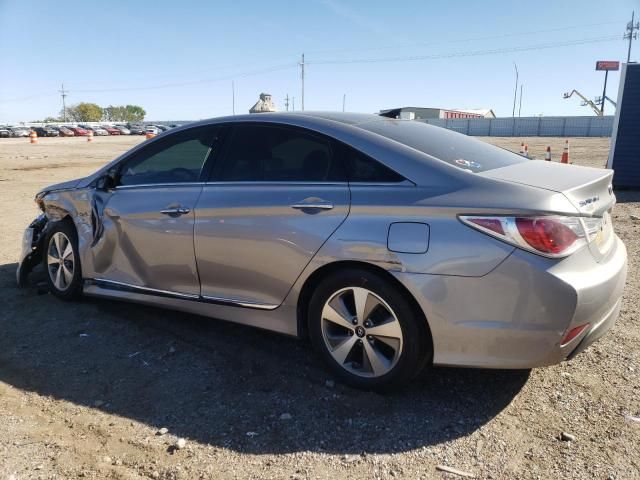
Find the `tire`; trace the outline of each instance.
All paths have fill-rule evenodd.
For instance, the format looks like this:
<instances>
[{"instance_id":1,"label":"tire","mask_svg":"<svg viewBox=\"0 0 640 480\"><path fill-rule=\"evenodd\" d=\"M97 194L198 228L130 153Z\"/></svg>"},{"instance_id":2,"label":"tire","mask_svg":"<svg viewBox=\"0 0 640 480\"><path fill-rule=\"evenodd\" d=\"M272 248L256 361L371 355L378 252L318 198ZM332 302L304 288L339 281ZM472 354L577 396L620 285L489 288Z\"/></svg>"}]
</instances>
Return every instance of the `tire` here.
<instances>
[{"instance_id":1,"label":"tire","mask_svg":"<svg viewBox=\"0 0 640 480\"><path fill-rule=\"evenodd\" d=\"M79 254L77 233L73 224L66 219L53 224L48 233L44 244L43 261L48 285L52 294L64 300L71 300L80 296L82 291L82 281L81 266ZM61 263L59 248L64 256Z\"/></svg>"},{"instance_id":2,"label":"tire","mask_svg":"<svg viewBox=\"0 0 640 480\"><path fill-rule=\"evenodd\" d=\"M316 288L309 303L308 312L309 332L313 346L331 370L342 382L359 389L381 391L398 388L408 383L420 373L432 355L432 346L428 327L423 317L416 315L410 303L398 288L382 277L365 269L351 269L336 272L323 279Z\"/></svg>"}]
</instances>

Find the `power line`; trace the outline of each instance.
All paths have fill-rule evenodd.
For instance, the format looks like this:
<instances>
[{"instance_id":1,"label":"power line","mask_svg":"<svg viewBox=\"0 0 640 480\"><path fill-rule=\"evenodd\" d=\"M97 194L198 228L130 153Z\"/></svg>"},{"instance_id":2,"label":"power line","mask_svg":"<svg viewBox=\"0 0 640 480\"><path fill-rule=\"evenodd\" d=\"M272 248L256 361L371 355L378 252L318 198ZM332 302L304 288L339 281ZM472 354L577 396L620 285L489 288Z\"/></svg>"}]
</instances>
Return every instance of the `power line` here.
<instances>
[{"instance_id":1,"label":"power line","mask_svg":"<svg viewBox=\"0 0 640 480\"><path fill-rule=\"evenodd\" d=\"M600 43L619 39L619 35L609 35L597 37L580 39L562 42L554 42L515 47L508 47L496 49L490 49L470 51L461 51L448 53L425 55L372 58L343 60L329 60L306 62L310 65L348 64L379 63L415 61L461 57L467 57L537 50L556 48L570 46L574 46L593 43Z\"/></svg>"},{"instance_id":2,"label":"power line","mask_svg":"<svg viewBox=\"0 0 640 480\"><path fill-rule=\"evenodd\" d=\"M160 84L135 87L118 87L102 89L88 89L74 90L75 93L101 93L139 91L144 91L169 88L174 88L212 83L257 75L299 67L303 70L306 65L332 65L421 61L427 60L479 56L557 48L604 42L620 39L618 35L607 35L598 37L579 39L560 42L553 42L516 47L509 47L493 49L476 50L424 55L338 60L332 60L306 61L276 65L260 69L213 78L191 81ZM0 103L23 101L53 96L58 93L52 92L48 93L11 99L0 99ZM305 80L301 77L303 90Z\"/></svg>"},{"instance_id":3,"label":"power line","mask_svg":"<svg viewBox=\"0 0 640 480\"><path fill-rule=\"evenodd\" d=\"M157 89L172 88L196 85L219 82L236 78L240 78L293 68L298 65L290 63L283 65L279 65L257 70L214 78L205 79L193 81L153 85L148 85L141 87L120 87L104 89L89 89L73 90L77 93L102 93L111 92L134 91L153 90Z\"/></svg>"},{"instance_id":4,"label":"power line","mask_svg":"<svg viewBox=\"0 0 640 480\"><path fill-rule=\"evenodd\" d=\"M547 29L513 32L502 34L483 36L469 37L461 39L457 38L451 38L434 42L426 42L410 43L399 45L399 44L384 46L348 49L315 50L307 51L307 53L318 54L316 53L355 52L382 50L392 49L430 46L457 43L473 42L485 40L500 39L511 37L557 32L563 32L570 29L579 29L589 27L597 27L601 26L619 24L619 20L613 21L558 27Z\"/></svg>"}]
</instances>

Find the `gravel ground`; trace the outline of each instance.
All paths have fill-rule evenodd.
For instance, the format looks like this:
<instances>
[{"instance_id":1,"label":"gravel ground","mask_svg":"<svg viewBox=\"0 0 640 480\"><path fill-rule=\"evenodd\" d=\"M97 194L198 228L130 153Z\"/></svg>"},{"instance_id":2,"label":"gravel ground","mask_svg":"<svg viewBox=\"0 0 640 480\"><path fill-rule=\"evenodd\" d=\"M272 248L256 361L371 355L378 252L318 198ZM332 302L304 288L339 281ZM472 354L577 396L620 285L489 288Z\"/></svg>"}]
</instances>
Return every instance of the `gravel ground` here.
<instances>
[{"instance_id":1,"label":"gravel ground","mask_svg":"<svg viewBox=\"0 0 640 480\"><path fill-rule=\"evenodd\" d=\"M453 467L480 478L505 479L623 479L640 478L640 390L638 350L640 219L640 192L619 192L614 218L616 231L628 247L630 268L621 315L613 331L570 363L529 371L497 371L433 368L406 390L384 395L356 391L333 382L305 342L219 321L141 306L91 299L65 304L37 288L16 289L14 275L23 227L37 214L32 195L47 184L87 174L142 139L135 137L96 138L92 145L81 139L41 139L36 146L23 139L0 139L0 204L4 205L0 235L0 302L0 479L52 478L173 479L221 478L290 479L323 478L464 478L437 470L438 465ZM608 139L571 139L572 162L603 167L608 151ZM533 155L541 158L549 143L557 160L562 151L563 138L525 138ZM518 151L520 138L489 138L492 143Z\"/></svg>"}]
</instances>

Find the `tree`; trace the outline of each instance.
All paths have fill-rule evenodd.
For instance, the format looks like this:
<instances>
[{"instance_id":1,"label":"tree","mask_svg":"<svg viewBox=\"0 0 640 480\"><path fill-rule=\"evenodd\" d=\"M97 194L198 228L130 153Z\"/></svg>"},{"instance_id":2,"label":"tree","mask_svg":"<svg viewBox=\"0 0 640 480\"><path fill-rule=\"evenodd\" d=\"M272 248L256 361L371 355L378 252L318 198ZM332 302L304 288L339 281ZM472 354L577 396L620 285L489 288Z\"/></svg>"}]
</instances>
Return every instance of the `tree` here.
<instances>
[{"instance_id":1,"label":"tree","mask_svg":"<svg viewBox=\"0 0 640 480\"><path fill-rule=\"evenodd\" d=\"M136 105L116 106L111 105L103 109L103 119L109 121L118 121L135 122L142 121L146 115L146 111L141 107Z\"/></svg>"},{"instance_id":2,"label":"tree","mask_svg":"<svg viewBox=\"0 0 640 480\"><path fill-rule=\"evenodd\" d=\"M135 122L144 120L146 115L146 111L142 107L135 105L127 105L124 107L125 111L125 120L129 122Z\"/></svg>"},{"instance_id":3,"label":"tree","mask_svg":"<svg viewBox=\"0 0 640 480\"><path fill-rule=\"evenodd\" d=\"M67 119L77 122L97 122L101 120L103 116L103 109L96 104L83 102L78 104L67 107Z\"/></svg>"}]
</instances>

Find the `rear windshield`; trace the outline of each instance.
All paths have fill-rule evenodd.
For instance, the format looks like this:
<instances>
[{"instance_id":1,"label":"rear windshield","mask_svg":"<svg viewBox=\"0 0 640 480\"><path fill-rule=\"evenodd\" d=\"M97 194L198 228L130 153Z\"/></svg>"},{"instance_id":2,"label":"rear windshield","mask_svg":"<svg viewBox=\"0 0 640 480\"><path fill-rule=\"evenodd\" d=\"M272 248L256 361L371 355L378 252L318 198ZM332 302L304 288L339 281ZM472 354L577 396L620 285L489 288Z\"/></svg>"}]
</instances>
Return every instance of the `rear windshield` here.
<instances>
[{"instance_id":1,"label":"rear windshield","mask_svg":"<svg viewBox=\"0 0 640 480\"><path fill-rule=\"evenodd\" d=\"M417 121L385 119L378 121L360 124L357 126L403 144L460 168L476 173L507 166L527 161L527 158L481 141L443 128L430 125Z\"/></svg>"}]
</instances>

